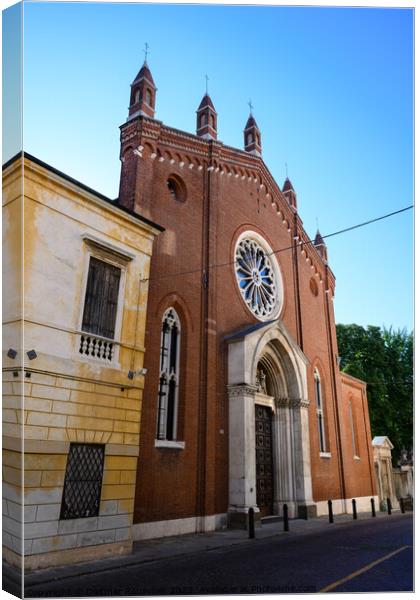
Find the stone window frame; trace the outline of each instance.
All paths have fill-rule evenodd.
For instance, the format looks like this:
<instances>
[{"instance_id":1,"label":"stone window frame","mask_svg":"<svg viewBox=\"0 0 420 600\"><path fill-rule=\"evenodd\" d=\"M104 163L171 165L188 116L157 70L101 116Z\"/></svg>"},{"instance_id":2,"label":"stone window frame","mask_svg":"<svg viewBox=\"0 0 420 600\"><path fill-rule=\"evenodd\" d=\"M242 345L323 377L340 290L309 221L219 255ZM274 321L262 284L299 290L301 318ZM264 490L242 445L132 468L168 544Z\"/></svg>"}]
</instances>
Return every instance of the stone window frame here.
<instances>
[{"instance_id":1,"label":"stone window frame","mask_svg":"<svg viewBox=\"0 0 420 600\"><path fill-rule=\"evenodd\" d=\"M155 445L156 448L185 449L185 442L177 439L179 408L180 366L180 361L182 333L181 321L178 313L174 307L170 306L163 313L161 324L160 346L159 359L159 378L157 398L156 432ZM165 331L164 327L167 322L169 316L173 322L169 324L170 333L176 325L177 329L176 346L176 354L171 369L172 336L168 336L167 342L165 342ZM169 385L172 380L175 384L174 389L173 404L172 431L168 437L168 407L167 402L169 395ZM163 396L163 388L167 390ZM167 380L162 384L162 379ZM162 353L164 349L167 353Z\"/></svg>"}]
</instances>

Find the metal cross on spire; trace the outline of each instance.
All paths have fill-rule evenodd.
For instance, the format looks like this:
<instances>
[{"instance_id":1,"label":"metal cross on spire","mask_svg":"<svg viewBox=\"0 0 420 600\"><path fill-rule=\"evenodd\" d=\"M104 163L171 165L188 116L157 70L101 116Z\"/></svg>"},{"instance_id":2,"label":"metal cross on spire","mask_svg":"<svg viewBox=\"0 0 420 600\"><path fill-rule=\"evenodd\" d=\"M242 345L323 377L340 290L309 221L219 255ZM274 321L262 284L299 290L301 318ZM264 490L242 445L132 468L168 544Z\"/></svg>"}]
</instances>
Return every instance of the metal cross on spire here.
<instances>
[{"instance_id":1,"label":"metal cross on spire","mask_svg":"<svg viewBox=\"0 0 420 600\"><path fill-rule=\"evenodd\" d=\"M286 173L286 178L288 178L288 165L286 161L285 165Z\"/></svg>"},{"instance_id":2,"label":"metal cross on spire","mask_svg":"<svg viewBox=\"0 0 420 600\"><path fill-rule=\"evenodd\" d=\"M147 57L149 53L149 46L147 42L145 44L145 49L143 51L145 55L145 61L143 62L147 63Z\"/></svg>"},{"instance_id":3,"label":"metal cross on spire","mask_svg":"<svg viewBox=\"0 0 420 600\"><path fill-rule=\"evenodd\" d=\"M250 99L248 103L248 105L250 109L250 113L252 116L252 109L255 107L253 107L251 99Z\"/></svg>"},{"instance_id":4,"label":"metal cross on spire","mask_svg":"<svg viewBox=\"0 0 420 600\"><path fill-rule=\"evenodd\" d=\"M209 78L207 74L205 75L206 83L206 96L208 93L208 84Z\"/></svg>"}]
</instances>

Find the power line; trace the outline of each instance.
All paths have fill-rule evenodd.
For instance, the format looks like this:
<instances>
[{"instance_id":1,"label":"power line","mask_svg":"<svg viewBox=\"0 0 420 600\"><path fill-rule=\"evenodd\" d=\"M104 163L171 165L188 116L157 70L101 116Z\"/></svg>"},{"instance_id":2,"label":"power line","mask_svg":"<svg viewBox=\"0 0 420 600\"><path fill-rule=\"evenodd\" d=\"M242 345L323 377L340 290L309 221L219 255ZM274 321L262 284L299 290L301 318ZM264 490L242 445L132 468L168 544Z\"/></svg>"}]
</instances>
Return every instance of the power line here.
<instances>
[{"instance_id":1,"label":"power line","mask_svg":"<svg viewBox=\"0 0 420 600\"><path fill-rule=\"evenodd\" d=\"M355 225L322 236L324 239L339 235L371 224L383 220L412 209L415 205L409 205L409 206ZM182 271L177 273L155 277L144 278L140 281L144 282L176 277L184 275L188 275L200 272L200 273L204 272L202 268L198 268L187 271ZM268 253L264 253L268 256L291 250L297 246L303 247L303 246L315 243L315 239L288 246ZM224 267L236 264L237 261L230 261L228 262L215 264L213 265L209 265L209 270L212 269Z\"/></svg>"}]
</instances>

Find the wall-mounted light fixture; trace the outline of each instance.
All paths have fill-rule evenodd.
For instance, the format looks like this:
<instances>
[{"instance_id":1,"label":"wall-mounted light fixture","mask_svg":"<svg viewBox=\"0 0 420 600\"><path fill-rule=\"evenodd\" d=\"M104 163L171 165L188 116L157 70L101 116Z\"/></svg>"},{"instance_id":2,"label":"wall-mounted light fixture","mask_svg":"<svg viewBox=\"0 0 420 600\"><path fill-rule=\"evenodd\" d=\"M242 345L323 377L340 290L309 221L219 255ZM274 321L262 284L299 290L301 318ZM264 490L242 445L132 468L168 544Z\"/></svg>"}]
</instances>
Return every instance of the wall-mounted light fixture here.
<instances>
[{"instance_id":1,"label":"wall-mounted light fixture","mask_svg":"<svg viewBox=\"0 0 420 600\"><path fill-rule=\"evenodd\" d=\"M35 350L33 349L28 351L27 350L27 355L29 359L29 360L33 360L33 359L37 358L37 354Z\"/></svg>"},{"instance_id":2,"label":"wall-mounted light fixture","mask_svg":"<svg viewBox=\"0 0 420 600\"><path fill-rule=\"evenodd\" d=\"M129 370L128 374L128 378L132 380L135 376L139 375L143 375L143 376L147 374L147 370L146 368L142 368L136 371Z\"/></svg>"},{"instance_id":3,"label":"wall-mounted light fixture","mask_svg":"<svg viewBox=\"0 0 420 600\"><path fill-rule=\"evenodd\" d=\"M9 348L8 353L7 351L7 356L12 359L14 359L16 357L17 353L17 351L12 348Z\"/></svg>"}]
</instances>

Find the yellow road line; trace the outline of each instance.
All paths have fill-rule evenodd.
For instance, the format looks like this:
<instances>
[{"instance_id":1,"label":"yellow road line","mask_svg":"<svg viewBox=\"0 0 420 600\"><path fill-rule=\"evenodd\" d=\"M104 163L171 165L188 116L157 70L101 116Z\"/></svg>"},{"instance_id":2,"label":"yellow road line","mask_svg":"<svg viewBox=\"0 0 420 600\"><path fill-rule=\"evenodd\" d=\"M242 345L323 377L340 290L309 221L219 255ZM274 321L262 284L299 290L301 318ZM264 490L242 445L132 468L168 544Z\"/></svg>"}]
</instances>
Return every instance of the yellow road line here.
<instances>
[{"instance_id":1,"label":"yellow road line","mask_svg":"<svg viewBox=\"0 0 420 600\"><path fill-rule=\"evenodd\" d=\"M385 556L370 563L364 567L358 570L339 580L332 583L318 591L318 593L324 593L330 591L343 583L348 581L371 569L382 562L410 547L406 545L390 553Z\"/></svg>"}]
</instances>

